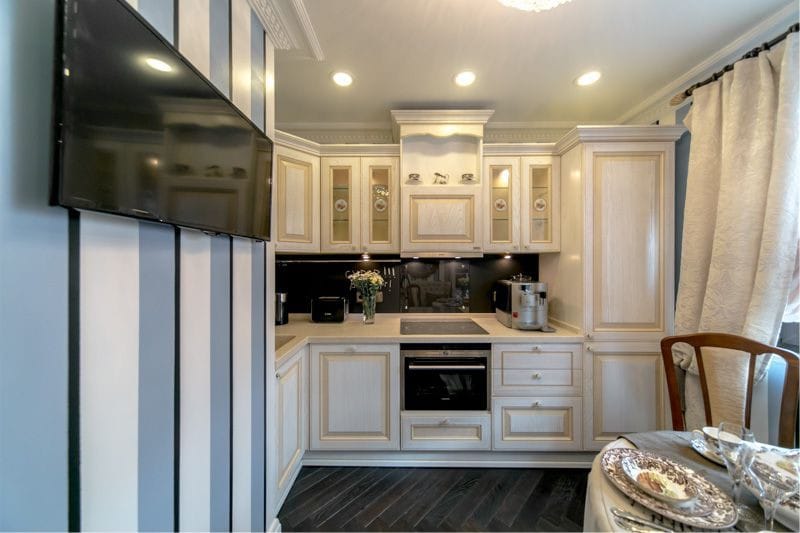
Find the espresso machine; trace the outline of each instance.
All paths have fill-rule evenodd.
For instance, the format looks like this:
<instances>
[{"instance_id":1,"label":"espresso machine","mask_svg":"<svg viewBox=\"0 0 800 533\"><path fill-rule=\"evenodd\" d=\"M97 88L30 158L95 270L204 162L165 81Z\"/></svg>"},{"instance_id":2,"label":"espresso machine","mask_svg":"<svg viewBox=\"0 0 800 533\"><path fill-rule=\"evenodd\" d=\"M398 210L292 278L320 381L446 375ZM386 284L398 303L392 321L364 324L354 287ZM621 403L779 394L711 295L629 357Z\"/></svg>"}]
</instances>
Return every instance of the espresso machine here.
<instances>
[{"instance_id":1,"label":"espresso machine","mask_svg":"<svg viewBox=\"0 0 800 533\"><path fill-rule=\"evenodd\" d=\"M493 294L493 300L497 320L507 327L522 330L537 330L545 332L552 332L556 330L548 326L548 315L547 284L543 282L500 280L495 283Z\"/></svg>"}]
</instances>

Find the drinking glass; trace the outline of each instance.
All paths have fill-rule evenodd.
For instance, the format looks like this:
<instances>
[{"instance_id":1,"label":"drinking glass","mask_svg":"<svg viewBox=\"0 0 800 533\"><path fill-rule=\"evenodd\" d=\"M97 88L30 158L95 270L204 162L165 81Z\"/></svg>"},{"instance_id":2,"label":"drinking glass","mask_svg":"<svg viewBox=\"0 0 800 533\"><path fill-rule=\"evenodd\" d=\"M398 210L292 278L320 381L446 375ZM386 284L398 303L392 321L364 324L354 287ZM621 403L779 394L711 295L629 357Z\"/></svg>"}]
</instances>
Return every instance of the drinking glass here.
<instances>
[{"instance_id":1,"label":"drinking glass","mask_svg":"<svg viewBox=\"0 0 800 533\"><path fill-rule=\"evenodd\" d=\"M732 481L733 491L733 498L736 509L743 513L747 507L741 504L741 488L744 470L743 467L742 454L746 443L754 443L754 435L750 430L740 424L727 422L723 422L719 425L718 432L718 446L719 452L724 461Z\"/></svg>"},{"instance_id":2,"label":"drinking glass","mask_svg":"<svg viewBox=\"0 0 800 533\"><path fill-rule=\"evenodd\" d=\"M777 507L781 502L795 494L800 488L800 450L783 450L774 448L758 447L753 447L751 452L744 454L749 457L745 462L745 468L757 491L759 500L764 510L764 527L770 531L774 530L774 518Z\"/></svg>"}]
</instances>

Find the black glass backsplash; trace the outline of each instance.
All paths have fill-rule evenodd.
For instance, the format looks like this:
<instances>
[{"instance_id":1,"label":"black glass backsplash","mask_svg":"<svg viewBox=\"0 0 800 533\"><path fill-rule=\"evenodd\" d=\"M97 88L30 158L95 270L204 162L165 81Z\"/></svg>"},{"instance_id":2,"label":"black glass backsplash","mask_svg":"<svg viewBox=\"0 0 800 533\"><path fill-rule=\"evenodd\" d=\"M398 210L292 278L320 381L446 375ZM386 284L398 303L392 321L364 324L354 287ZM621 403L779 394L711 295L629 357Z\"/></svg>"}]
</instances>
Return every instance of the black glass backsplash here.
<instances>
[{"instance_id":1,"label":"black glass backsplash","mask_svg":"<svg viewBox=\"0 0 800 533\"><path fill-rule=\"evenodd\" d=\"M356 291L349 288L346 272L361 269L376 269L383 275L388 284L383 288L383 301L377 304L377 313L422 312L471 312L482 313L493 312L491 292L494 281L522 273L538 280L538 255L522 255L507 259L502 256L488 256L472 259L401 259L397 256L382 256L375 261L365 261L349 256L280 256L276 257L276 292L288 292L288 305L290 313L309 313L311 298L315 296L349 296L351 313L361 313L361 304L356 301Z\"/></svg>"}]
</instances>

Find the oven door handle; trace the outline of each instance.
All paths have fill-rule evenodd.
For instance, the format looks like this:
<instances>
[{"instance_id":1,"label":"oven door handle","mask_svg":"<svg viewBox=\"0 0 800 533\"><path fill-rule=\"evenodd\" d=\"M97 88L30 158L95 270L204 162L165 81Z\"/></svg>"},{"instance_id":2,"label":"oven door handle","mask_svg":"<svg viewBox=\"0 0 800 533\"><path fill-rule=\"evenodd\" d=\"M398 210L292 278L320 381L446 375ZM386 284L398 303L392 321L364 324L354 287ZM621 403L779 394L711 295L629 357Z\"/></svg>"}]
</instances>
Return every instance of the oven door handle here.
<instances>
[{"instance_id":1,"label":"oven door handle","mask_svg":"<svg viewBox=\"0 0 800 533\"><path fill-rule=\"evenodd\" d=\"M487 366L483 365L420 365L412 364L408 366L408 369L413 370L485 370Z\"/></svg>"}]
</instances>

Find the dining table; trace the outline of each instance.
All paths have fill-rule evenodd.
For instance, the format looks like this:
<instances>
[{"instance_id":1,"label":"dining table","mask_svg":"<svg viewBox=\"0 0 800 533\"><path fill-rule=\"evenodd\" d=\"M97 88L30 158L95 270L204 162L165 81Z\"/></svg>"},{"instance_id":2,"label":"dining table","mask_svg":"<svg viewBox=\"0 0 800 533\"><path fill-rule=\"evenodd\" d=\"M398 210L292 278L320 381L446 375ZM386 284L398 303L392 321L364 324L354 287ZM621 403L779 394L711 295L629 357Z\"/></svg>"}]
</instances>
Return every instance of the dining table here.
<instances>
[{"instance_id":1,"label":"dining table","mask_svg":"<svg viewBox=\"0 0 800 533\"><path fill-rule=\"evenodd\" d=\"M587 484L583 527L584 531L642 531L662 528L669 531L689 531L708 530L708 528L694 528L666 517L635 501L620 490L607 476L601 464L605 451L626 448L637 449L653 453L693 470L706 480L713 484L728 496L732 497L732 486L726 468L711 461L694 450L691 445L692 433L673 431L653 431L622 436L606 445L593 461ZM751 522L739 521L733 529L743 531L763 531L763 513L756 497L743 486L741 502L747 506L751 520L759 517ZM800 526L797 507L783 507L776 516L775 527L776 531L797 531ZM621 512L630 514L653 525L637 525L616 516Z\"/></svg>"}]
</instances>

